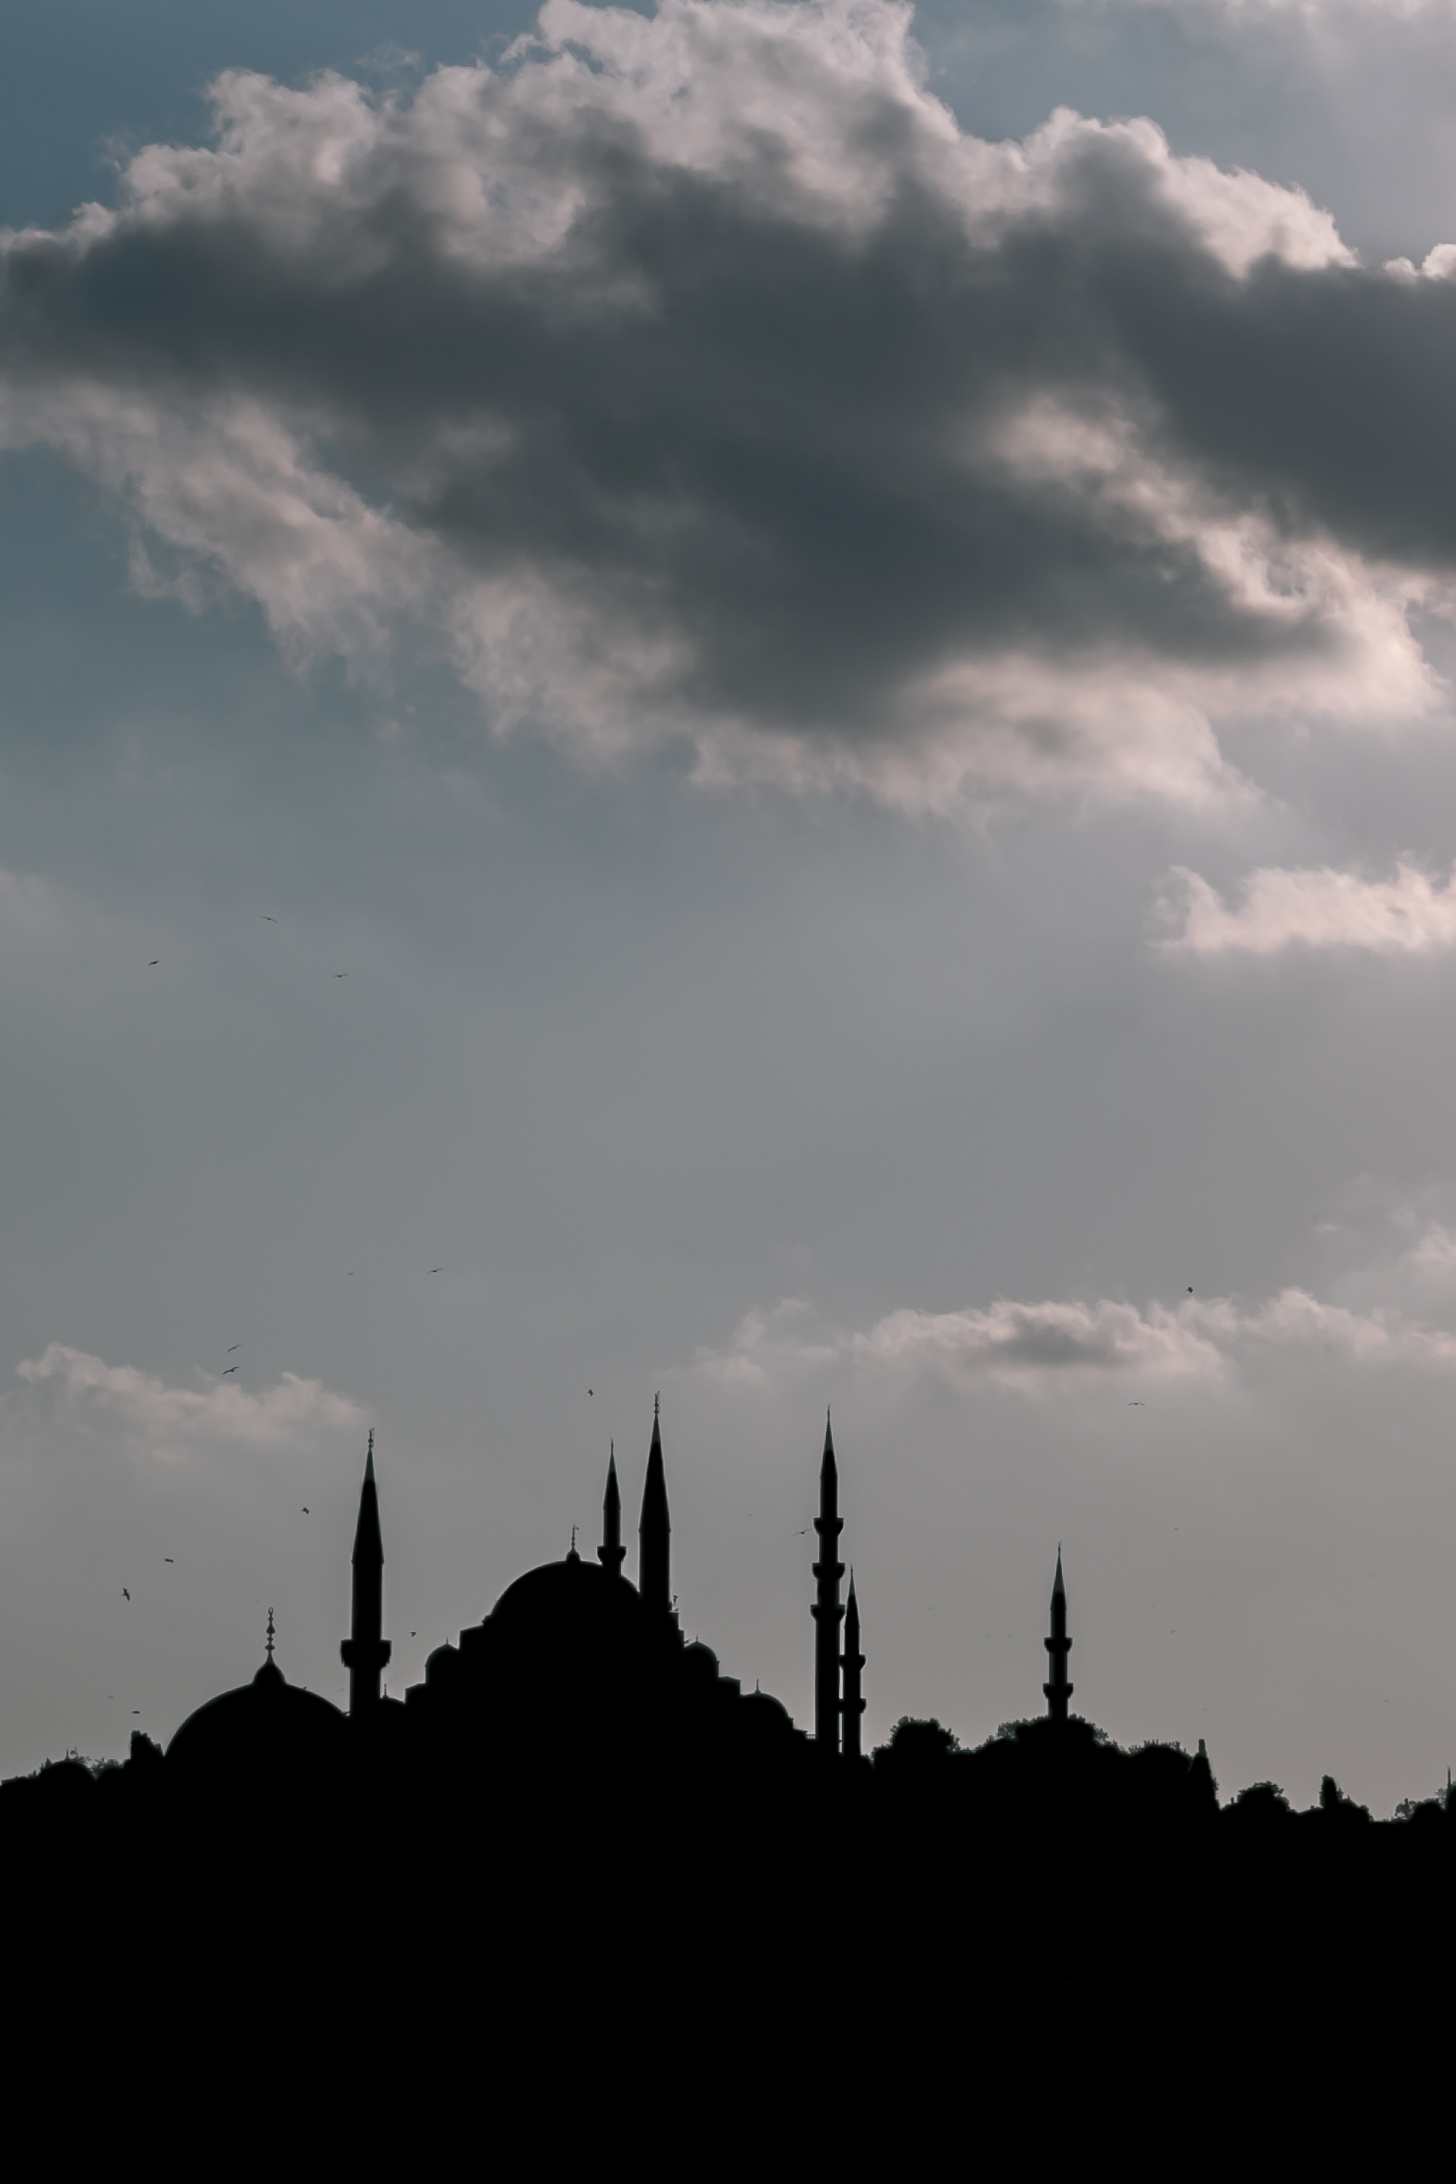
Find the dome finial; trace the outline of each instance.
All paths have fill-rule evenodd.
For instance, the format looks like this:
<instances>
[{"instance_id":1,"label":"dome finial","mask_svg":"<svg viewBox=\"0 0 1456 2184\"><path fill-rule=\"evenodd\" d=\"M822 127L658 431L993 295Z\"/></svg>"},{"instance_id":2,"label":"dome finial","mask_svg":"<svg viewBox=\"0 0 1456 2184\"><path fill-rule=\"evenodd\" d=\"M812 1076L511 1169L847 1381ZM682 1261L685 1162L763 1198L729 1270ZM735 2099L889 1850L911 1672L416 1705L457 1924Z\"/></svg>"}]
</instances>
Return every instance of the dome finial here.
<instances>
[{"instance_id":1,"label":"dome finial","mask_svg":"<svg viewBox=\"0 0 1456 2184\"><path fill-rule=\"evenodd\" d=\"M266 1656L268 1663L272 1662L274 1650L275 1636L274 1614L271 1605L268 1613L266 1637Z\"/></svg>"}]
</instances>

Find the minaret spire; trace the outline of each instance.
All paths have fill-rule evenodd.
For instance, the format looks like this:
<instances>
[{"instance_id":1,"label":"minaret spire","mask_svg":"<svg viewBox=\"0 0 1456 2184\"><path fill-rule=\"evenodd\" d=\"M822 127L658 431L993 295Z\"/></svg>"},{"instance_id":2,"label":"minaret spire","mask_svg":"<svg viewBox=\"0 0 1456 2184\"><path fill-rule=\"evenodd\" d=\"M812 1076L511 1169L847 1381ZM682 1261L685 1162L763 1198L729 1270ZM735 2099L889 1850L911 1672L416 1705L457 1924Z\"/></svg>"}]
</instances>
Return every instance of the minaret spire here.
<instances>
[{"instance_id":1,"label":"minaret spire","mask_svg":"<svg viewBox=\"0 0 1456 2184\"><path fill-rule=\"evenodd\" d=\"M660 1429L660 1399L655 1396L653 1425L639 1525L639 1593L652 1615L667 1619L671 1608L670 1583L670 1525Z\"/></svg>"},{"instance_id":2,"label":"minaret spire","mask_svg":"<svg viewBox=\"0 0 1456 2184\"><path fill-rule=\"evenodd\" d=\"M844 1524L838 1515L838 1478L830 1417L827 1411L825 1440L820 1475L820 1513L813 1523L820 1545L820 1559L813 1564L818 1594L812 1612L817 1624L815 1647L815 1739L825 1756L837 1753L840 1745L839 1626L845 1612L839 1601L839 1585L845 1566L836 1560L838 1538Z\"/></svg>"},{"instance_id":3,"label":"minaret spire","mask_svg":"<svg viewBox=\"0 0 1456 2184\"><path fill-rule=\"evenodd\" d=\"M1049 1718L1062 1724L1067 1720L1068 1704L1073 1688L1067 1677L1067 1657L1073 1641L1067 1636L1067 1606L1059 1543L1055 1578L1051 1599L1051 1634L1043 1641L1050 1658L1050 1679L1043 1687L1048 1703Z\"/></svg>"},{"instance_id":4,"label":"minaret spire","mask_svg":"<svg viewBox=\"0 0 1456 2184\"><path fill-rule=\"evenodd\" d=\"M843 1693L840 1704L843 1727L843 1757L857 1761L861 1755L861 1722L866 1703L861 1694L861 1674L866 1658L860 1650L860 1623L853 1572L851 1569L844 1628L844 1651L840 1663L843 1673Z\"/></svg>"},{"instance_id":5,"label":"minaret spire","mask_svg":"<svg viewBox=\"0 0 1456 2184\"><path fill-rule=\"evenodd\" d=\"M373 1435L370 1431L352 1559L352 1635L341 1644L341 1657L350 1671L350 1717L358 1718L379 1702L381 1672L391 1657L392 1645L382 1636L382 1581L383 1553L373 1455Z\"/></svg>"},{"instance_id":6,"label":"minaret spire","mask_svg":"<svg viewBox=\"0 0 1456 2184\"><path fill-rule=\"evenodd\" d=\"M603 1509L603 1540L597 1551L598 1558L610 1576L620 1575L626 1551L621 1542L621 1497L616 1473L613 1441L610 1446L609 1467Z\"/></svg>"}]
</instances>

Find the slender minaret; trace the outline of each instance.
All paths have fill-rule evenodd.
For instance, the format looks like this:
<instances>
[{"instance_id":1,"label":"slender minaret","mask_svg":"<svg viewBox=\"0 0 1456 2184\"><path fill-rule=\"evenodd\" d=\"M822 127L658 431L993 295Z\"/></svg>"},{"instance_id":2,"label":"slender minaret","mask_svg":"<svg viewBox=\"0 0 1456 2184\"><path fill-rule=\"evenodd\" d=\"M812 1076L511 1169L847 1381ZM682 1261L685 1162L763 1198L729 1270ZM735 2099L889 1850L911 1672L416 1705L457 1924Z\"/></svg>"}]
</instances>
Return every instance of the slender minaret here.
<instances>
[{"instance_id":1,"label":"slender minaret","mask_svg":"<svg viewBox=\"0 0 1456 2184\"><path fill-rule=\"evenodd\" d=\"M352 1632L341 1646L341 1657L350 1671L350 1716L355 1719L379 1703L381 1672L391 1657L392 1646L382 1635L382 1542L373 1459L373 1434L371 1430L352 1558Z\"/></svg>"},{"instance_id":2,"label":"slender minaret","mask_svg":"<svg viewBox=\"0 0 1456 2184\"><path fill-rule=\"evenodd\" d=\"M1067 1720L1068 1704L1073 1688L1067 1676L1067 1656L1073 1643L1067 1635L1067 1606L1059 1546L1054 1584L1051 1599L1051 1634L1043 1641L1050 1658L1050 1679L1043 1687L1048 1702L1049 1716L1053 1721L1063 1723Z\"/></svg>"},{"instance_id":3,"label":"slender minaret","mask_svg":"<svg viewBox=\"0 0 1456 2184\"><path fill-rule=\"evenodd\" d=\"M619 1576L626 1551L621 1542L621 1500L615 1466L613 1441L609 1457L609 1468L603 1510L603 1540L597 1551L598 1558L610 1576Z\"/></svg>"},{"instance_id":4,"label":"slender minaret","mask_svg":"<svg viewBox=\"0 0 1456 2184\"><path fill-rule=\"evenodd\" d=\"M653 1425L639 1525L639 1594L649 1610L666 1618L670 1612L670 1526L660 1430L659 1399L655 1397Z\"/></svg>"},{"instance_id":5,"label":"slender minaret","mask_svg":"<svg viewBox=\"0 0 1456 2184\"><path fill-rule=\"evenodd\" d=\"M817 1582L817 1599L812 1610L817 1625L815 1654L815 1739L826 1754L839 1751L839 1625L845 1612L839 1601L839 1583L845 1568L836 1558L838 1537L844 1525L837 1512L838 1483L830 1420L826 1413L826 1431L820 1478L820 1513L813 1526L820 1542L820 1558L812 1566Z\"/></svg>"},{"instance_id":6,"label":"slender minaret","mask_svg":"<svg viewBox=\"0 0 1456 2184\"><path fill-rule=\"evenodd\" d=\"M861 1755L861 1721L866 1703L861 1694L861 1673L866 1658L860 1650L860 1624L853 1571L851 1570L844 1626L845 1651L841 1657L843 1676L843 1694L840 1702L843 1725L843 1757L857 1761Z\"/></svg>"}]
</instances>

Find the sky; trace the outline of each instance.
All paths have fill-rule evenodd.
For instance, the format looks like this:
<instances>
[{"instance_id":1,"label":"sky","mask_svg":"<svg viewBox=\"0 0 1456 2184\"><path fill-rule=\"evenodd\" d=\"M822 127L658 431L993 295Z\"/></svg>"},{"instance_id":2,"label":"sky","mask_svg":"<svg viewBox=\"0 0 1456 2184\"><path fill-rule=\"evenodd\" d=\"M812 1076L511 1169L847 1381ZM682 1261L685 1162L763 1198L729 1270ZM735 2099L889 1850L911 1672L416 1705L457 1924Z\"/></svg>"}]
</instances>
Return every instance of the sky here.
<instances>
[{"instance_id":1,"label":"sky","mask_svg":"<svg viewBox=\"0 0 1456 2184\"><path fill-rule=\"evenodd\" d=\"M352 1528L367 1432L376 1433L395 1694L525 1567L595 1543L612 1440L632 1529L659 1392L682 1627L810 1721L812 1513L828 1405L863 1624L868 1737L933 1713L969 1744L1040 1708L1048 1593L1062 1548L1077 1706L1121 1741L1204 1739L1224 1794L1267 1778L1308 1804L1326 1771L1379 1814L1437 1789L1456 1756L1456 838L1456 425L1446 391L1456 336L1456 15L1446 0L669 1L647 8L57 0L6 25L0 91L0 1774L157 1736L258 1666L270 1607L289 1678L342 1699Z\"/></svg>"}]
</instances>

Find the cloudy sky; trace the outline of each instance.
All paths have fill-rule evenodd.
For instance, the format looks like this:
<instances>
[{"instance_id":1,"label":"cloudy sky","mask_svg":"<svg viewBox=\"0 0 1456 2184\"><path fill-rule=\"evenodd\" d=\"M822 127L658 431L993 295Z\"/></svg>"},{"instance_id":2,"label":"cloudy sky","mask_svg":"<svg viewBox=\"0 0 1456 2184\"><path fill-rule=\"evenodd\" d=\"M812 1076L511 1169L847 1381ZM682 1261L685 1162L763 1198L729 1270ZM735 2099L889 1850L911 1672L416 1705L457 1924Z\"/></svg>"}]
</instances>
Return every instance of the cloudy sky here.
<instances>
[{"instance_id":1,"label":"cloudy sky","mask_svg":"<svg viewBox=\"0 0 1456 2184\"><path fill-rule=\"evenodd\" d=\"M7 28L0 82L0 566L0 1773L157 1734L256 1665L270 1605L289 1676L340 1696L353 1507L367 1429L378 1433L394 1690L524 1567L594 1540L611 1436L634 1519L655 1390L661 1392L683 1625L809 1718L811 1516L825 1404L833 1404L876 1740L905 1712L938 1714L968 1742L1041 1705L1046 1594L1063 1543L1078 1705L1121 1739L1205 1737L1224 1791L1270 1776L1307 1803L1326 1769L1379 1812L1439 1784L1456 1748L1456 478L1456 13L1446 0L931 0L668 0L644 13L578 3L58 1Z\"/></svg>"}]
</instances>

